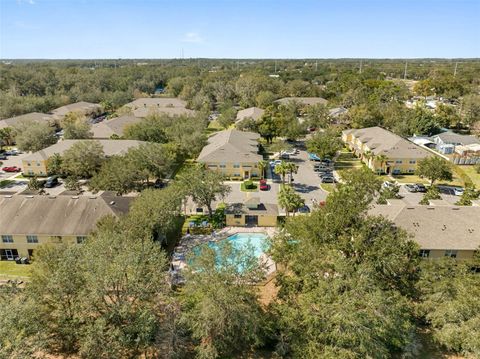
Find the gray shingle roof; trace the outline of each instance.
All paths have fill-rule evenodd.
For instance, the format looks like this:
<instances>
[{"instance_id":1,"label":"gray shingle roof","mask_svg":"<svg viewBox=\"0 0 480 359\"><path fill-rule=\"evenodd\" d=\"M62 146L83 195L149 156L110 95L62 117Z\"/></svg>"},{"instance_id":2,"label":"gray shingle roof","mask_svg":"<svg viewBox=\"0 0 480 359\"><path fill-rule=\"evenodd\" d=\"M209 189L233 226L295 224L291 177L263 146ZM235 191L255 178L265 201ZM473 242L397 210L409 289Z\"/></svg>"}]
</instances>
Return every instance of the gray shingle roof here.
<instances>
[{"instance_id":1,"label":"gray shingle roof","mask_svg":"<svg viewBox=\"0 0 480 359\"><path fill-rule=\"evenodd\" d=\"M108 194L96 197L80 196L62 196L54 197L37 195L31 196L16 195L7 197L0 197L0 233L10 235L28 235L26 234L59 236L76 235L88 235L95 227L98 220L107 215L118 216L127 212L133 197L119 197Z\"/></svg>"},{"instance_id":2,"label":"gray shingle roof","mask_svg":"<svg viewBox=\"0 0 480 359\"><path fill-rule=\"evenodd\" d=\"M107 139L114 134L122 136L125 128L130 125L142 121L142 118L130 115L122 116L100 122L92 125L93 138L102 138Z\"/></svg>"},{"instance_id":3,"label":"gray shingle roof","mask_svg":"<svg viewBox=\"0 0 480 359\"><path fill-rule=\"evenodd\" d=\"M287 104L292 101L298 102L299 103L303 105L326 104L329 102L325 99L320 97L288 97L280 99L279 99L275 101L276 103L283 104Z\"/></svg>"},{"instance_id":4,"label":"gray shingle roof","mask_svg":"<svg viewBox=\"0 0 480 359\"><path fill-rule=\"evenodd\" d=\"M147 143L143 141L131 140L103 140L64 140L60 141L55 144L44 149L24 157L22 160L26 161L45 160L52 156L54 153L62 154L76 143L83 141L98 141L102 145L104 152L105 156L110 156L119 154L127 152L129 148L133 147L137 147L143 144Z\"/></svg>"},{"instance_id":5,"label":"gray shingle roof","mask_svg":"<svg viewBox=\"0 0 480 359\"><path fill-rule=\"evenodd\" d=\"M391 205L376 205L368 212L373 215L381 215L391 220L399 227L404 229L412 235L414 240L419 244L422 249L441 250L474 250L480 248L480 207L476 206L454 206L448 205L430 206L399 204L396 203Z\"/></svg>"},{"instance_id":6,"label":"gray shingle roof","mask_svg":"<svg viewBox=\"0 0 480 359\"><path fill-rule=\"evenodd\" d=\"M24 121L47 122L53 122L54 120L52 115L41 113L35 112L31 112L33 113L29 113L22 115L6 119L0 121L0 128L11 127L19 123Z\"/></svg>"},{"instance_id":7,"label":"gray shingle roof","mask_svg":"<svg viewBox=\"0 0 480 359\"><path fill-rule=\"evenodd\" d=\"M278 215L278 206L275 204L263 203L259 203L256 208L248 208L246 204L240 203L234 203L232 204L228 204L225 209L225 214L234 214L257 215Z\"/></svg>"},{"instance_id":8,"label":"gray shingle roof","mask_svg":"<svg viewBox=\"0 0 480 359\"><path fill-rule=\"evenodd\" d=\"M344 133L351 133L369 147L375 155L379 155L383 154L388 157L399 158L405 158L420 159L432 156L430 152L403 138L389 131L379 127L369 127L371 128L366 128L344 131Z\"/></svg>"},{"instance_id":9,"label":"gray shingle roof","mask_svg":"<svg viewBox=\"0 0 480 359\"><path fill-rule=\"evenodd\" d=\"M220 163L245 162L259 162L264 158L258 154L258 140L260 136L256 133L251 132L247 132L231 129L216 133L208 139L208 143L202 150L197 160L199 162L216 162Z\"/></svg>"},{"instance_id":10,"label":"gray shingle roof","mask_svg":"<svg viewBox=\"0 0 480 359\"><path fill-rule=\"evenodd\" d=\"M251 118L254 120L259 120L263 115L265 111L265 110L262 109L257 107L251 107L238 111L236 118L237 121L241 121L247 118Z\"/></svg>"},{"instance_id":11,"label":"gray shingle roof","mask_svg":"<svg viewBox=\"0 0 480 359\"><path fill-rule=\"evenodd\" d=\"M450 131L442 133L432 137L435 139L437 137L441 139L444 143L451 144L459 144L463 145L476 144L480 144L480 139L474 136L457 134Z\"/></svg>"},{"instance_id":12,"label":"gray shingle roof","mask_svg":"<svg viewBox=\"0 0 480 359\"><path fill-rule=\"evenodd\" d=\"M88 115L94 113L101 112L102 108L101 105L88 102L82 101L62 106L51 111L55 117L61 117L65 116L68 112L80 112Z\"/></svg>"}]
</instances>

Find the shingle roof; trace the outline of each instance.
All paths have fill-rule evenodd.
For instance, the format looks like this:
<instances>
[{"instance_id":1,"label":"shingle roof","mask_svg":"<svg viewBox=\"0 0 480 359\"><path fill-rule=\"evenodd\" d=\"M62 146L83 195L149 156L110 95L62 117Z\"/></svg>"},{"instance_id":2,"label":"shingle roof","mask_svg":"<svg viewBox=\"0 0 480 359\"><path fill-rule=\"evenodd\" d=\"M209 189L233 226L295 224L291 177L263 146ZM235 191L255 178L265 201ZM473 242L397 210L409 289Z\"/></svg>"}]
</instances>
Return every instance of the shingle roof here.
<instances>
[{"instance_id":1,"label":"shingle roof","mask_svg":"<svg viewBox=\"0 0 480 359\"><path fill-rule=\"evenodd\" d=\"M63 106L62 106L51 111L54 116L57 117L61 117L66 115L67 113L72 112L82 112L86 114L88 114L98 112L102 109L101 105L93 103L82 101L80 102L74 103Z\"/></svg>"},{"instance_id":2,"label":"shingle roof","mask_svg":"<svg viewBox=\"0 0 480 359\"><path fill-rule=\"evenodd\" d=\"M480 248L480 207L476 206L458 206L446 205L436 206L408 205L404 203L403 204L381 205L376 205L368 212L373 215L381 215L393 221L396 226L404 229L412 235L414 240L419 244L422 249L441 250L474 250Z\"/></svg>"},{"instance_id":3,"label":"shingle roof","mask_svg":"<svg viewBox=\"0 0 480 359\"><path fill-rule=\"evenodd\" d=\"M216 133L208 139L208 144L202 150L197 160L197 161L202 162L256 162L262 161L263 157L258 154L258 140L260 136L256 133L251 132L247 132L231 129Z\"/></svg>"},{"instance_id":4,"label":"shingle roof","mask_svg":"<svg viewBox=\"0 0 480 359\"><path fill-rule=\"evenodd\" d=\"M135 117L144 118L149 115L156 114L166 114L169 116L179 116L183 115L192 116L195 114L195 111L189 109L178 107L161 107L149 106L151 107L133 109L133 114Z\"/></svg>"},{"instance_id":5,"label":"shingle roof","mask_svg":"<svg viewBox=\"0 0 480 359\"><path fill-rule=\"evenodd\" d=\"M141 121L143 119L135 116L127 115L122 116L100 122L92 125L93 138L102 138L107 139L114 134L122 136L125 128L130 125Z\"/></svg>"},{"instance_id":6,"label":"shingle roof","mask_svg":"<svg viewBox=\"0 0 480 359\"><path fill-rule=\"evenodd\" d=\"M257 120L261 118L266 110L256 107L251 107L238 111L236 118L237 122L243 120L247 118L252 118L253 120Z\"/></svg>"},{"instance_id":7,"label":"shingle roof","mask_svg":"<svg viewBox=\"0 0 480 359\"><path fill-rule=\"evenodd\" d=\"M470 144L480 144L480 139L474 136L466 135L462 135L449 131L447 132L441 133L433 137L433 138L437 137L441 139L444 143L453 144L469 145Z\"/></svg>"},{"instance_id":8,"label":"shingle roof","mask_svg":"<svg viewBox=\"0 0 480 359\"><path fill-rule=\"evenodd\" d=\"M228 204L225 209L225 214L234 214L257 215L278 215L278 206L275 204L263 203L259 203L257 208L253 209L252 208L248 208L245 204L241 203L234 203L232 204Z\"/></svg>"},{"instance_id":9,"label":"shingle roof","mask_svg":"<svg viewBox=\"0 0 480 359\"><path fill-rule=\"evenodd\" d=\"M107 215L118 216L127 212L133 197L119 197L108 194L96 197L80 196L62 196L54 197L37 195L33 196L27 196L17 195L0 197L0 233L11 235L28 235L26 234L59 236L76 235L88 235L95 227L98 220Z\"/></svg>"},{"instance_id":10,"label":"shingle roof","mask_svg":"<svg viewBox=\"0 0 480 359\"><path fill-rule=\"evenodd\" d=\"M294 101L299 103L303 105L325 104L329 103L326 99L319 97L287 97L285 98L279 99L274 102L276 102L282 104L286 104L292 101Z\"/></svg>"},{"instance_id":11,"label":"shingle roof","mask_svg":"<svg viewBox=\"0 0 480 359\"><path fill-rule=\"evenodd\" d=\"M349 133L360 139L362 143L366 144L375 155L385 154L387 157L400 158L405 158L420 159L432 156L430 152L403 138L389 131L379 127L369 127L371 128L366 128L344 131L344 133Z\"/></svg>"},{"instance_id":12,"label":"shingle roof","mask_svg":"<svg viewBox=\"0 0 480 359\"><path fill-rule=\"evenodd\" d=\"M22 160L26 161L45 160L52 156L54 153L62 154L76 143L84 141L98 141L102 145L104 152L105 156L110 156L125 153L129 148L133 147L137 147L147 142L132 140L75 140L64 140L60 141L53 145L24 157Z\"/></svg>"},{"instance_id":13,"label":"shingle roof","mask_svg":"<svg viewBox=\"0 0 480 359\"><path fill-rule=\"evenodd\" d=\"M0 121L0 128L11 127L21 122L26 121L45 122L49 122L54 120L52 115L41 113L35 112L31 112L33 113L29 113L22 115L6 119Z\"/></svg>"},{"instance_id":14,"label":"shingle roof","mask_svg":"<svg viewBox=\"0 0 480 359\"><path fill-rule=\"evenodd\" d=\"M137 99L125 105L126 107L130 107L134 116L142 118L155 113L164 114L171 116L190 115L194 115L195 111L186 108L186 101L176 98L165 98L143 98Z\"/></svg>"}]
</instances>

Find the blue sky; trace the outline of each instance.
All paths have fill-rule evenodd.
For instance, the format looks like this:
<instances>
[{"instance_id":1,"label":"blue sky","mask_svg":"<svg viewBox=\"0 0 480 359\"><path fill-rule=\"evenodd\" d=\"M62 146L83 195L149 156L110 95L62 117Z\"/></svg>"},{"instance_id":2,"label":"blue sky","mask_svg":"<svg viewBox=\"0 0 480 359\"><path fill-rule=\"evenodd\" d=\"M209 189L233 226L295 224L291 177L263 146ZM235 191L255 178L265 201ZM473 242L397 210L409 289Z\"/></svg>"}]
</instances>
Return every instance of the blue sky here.
<instances>
[{"instance_id":1,"label":"blue sky","mask_svg":"<svg viewBox=\"0 0 480 359\"><path fill-rule=\"evenodd\" d=\"M0 0L0 58L174 58L183 57L238 58L340 58L344 57L365 58L471 57L480 57L480 0L255 0L226 0L220 1L192 0Z\"/></svg>"}]
</instances>

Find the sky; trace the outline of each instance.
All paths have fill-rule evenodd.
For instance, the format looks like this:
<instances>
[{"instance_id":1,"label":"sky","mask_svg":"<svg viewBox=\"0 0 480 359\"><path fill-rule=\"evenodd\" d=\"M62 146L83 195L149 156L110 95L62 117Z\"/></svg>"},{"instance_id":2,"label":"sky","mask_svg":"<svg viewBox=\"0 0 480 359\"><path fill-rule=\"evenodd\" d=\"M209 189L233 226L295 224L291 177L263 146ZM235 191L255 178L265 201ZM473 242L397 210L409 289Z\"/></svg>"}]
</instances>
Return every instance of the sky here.
<instances>
[{"instance_id":1,"label":"sky","mask_svg":"<svg viewBox=\"0 0 480 359\"><path fill-rule=\"evenodd\" d=\"M77 59L92 58L230 58L464 58L480 57L480 0L240 0L9 0L0 0L0 59L17 58Z\"/></svg>"}]
</instances>

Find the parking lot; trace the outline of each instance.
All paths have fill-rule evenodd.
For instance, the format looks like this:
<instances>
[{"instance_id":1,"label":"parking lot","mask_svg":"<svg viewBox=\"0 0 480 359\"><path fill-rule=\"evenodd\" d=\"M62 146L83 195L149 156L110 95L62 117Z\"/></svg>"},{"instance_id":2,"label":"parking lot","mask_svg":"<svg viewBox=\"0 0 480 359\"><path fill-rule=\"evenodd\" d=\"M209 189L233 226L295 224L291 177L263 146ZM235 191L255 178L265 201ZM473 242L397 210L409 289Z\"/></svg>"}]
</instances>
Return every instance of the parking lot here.
<instances>
[{"instance_id":1,"label":"parking lot","mask_svg":"<svg viewBox=\"0 0 480 359\"><path fill-rule=\"evenodd\" d=\"M417 193L419 192L414 193L410 192L406 189L404 185L401 185L400 187L399 194L404 198L402 198L407 204L412 205L417 205L423 197L425 193ZM445 201L444 205L450 204L452 205L456 203L460 198L460 196L456 196L452 194L448 194L440 192L440 196L441 196L443 201Z\"/></svg>"}]
</instances>

